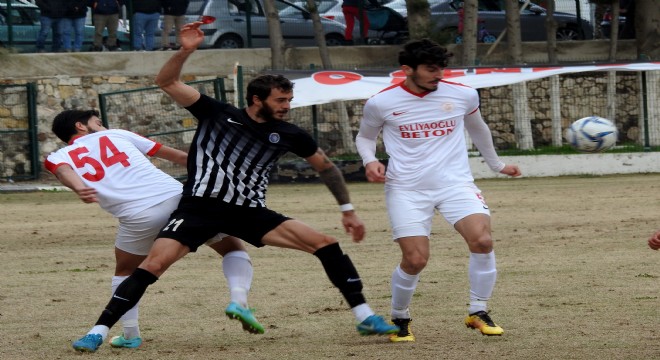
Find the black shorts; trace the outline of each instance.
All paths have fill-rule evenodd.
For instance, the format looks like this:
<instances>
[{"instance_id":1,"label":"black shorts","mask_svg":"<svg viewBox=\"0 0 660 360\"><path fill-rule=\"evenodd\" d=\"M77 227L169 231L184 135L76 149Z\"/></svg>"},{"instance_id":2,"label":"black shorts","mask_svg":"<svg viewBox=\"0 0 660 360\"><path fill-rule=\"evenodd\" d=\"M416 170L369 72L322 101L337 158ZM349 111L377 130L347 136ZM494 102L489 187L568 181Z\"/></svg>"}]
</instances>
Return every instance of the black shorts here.
<instances>
[{"instance_id":1,"label":"black shorts","mask_svg":"<svg viewBox=\"0 0 660 360\"><path fill-rule=\"evenodd\" d=\"M185 196L181 198L177 208L171 215L166 226L158 233L158 238L171 238L189 247L191 252L195 252L199 246L220 232L237 237L257 247L265 246L261 241L265 234L272 230L290 218L264 207L247 207L228 204L219 199Z\"/></svg>"}]
</instances>

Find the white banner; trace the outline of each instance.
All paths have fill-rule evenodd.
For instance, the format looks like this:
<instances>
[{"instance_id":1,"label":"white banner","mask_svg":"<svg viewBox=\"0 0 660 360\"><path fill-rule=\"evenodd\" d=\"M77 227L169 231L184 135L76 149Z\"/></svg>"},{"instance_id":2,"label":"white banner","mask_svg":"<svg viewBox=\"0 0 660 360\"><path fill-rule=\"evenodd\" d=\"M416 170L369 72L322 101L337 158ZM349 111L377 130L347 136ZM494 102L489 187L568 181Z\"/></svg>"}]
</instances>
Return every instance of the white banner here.
<instances>
[{"instance_id":1,"label":"white banner","mask_svg":"<svg viewBox=\"0 0 660 360\"><path fill-rule=\"evenodd\" d=\"M392 71L388 74L381 73L385 76L366 76L364 72L337 70L325 70L312 73L307 77L292 80L295 84L292 108L348 100L367 99L387 87L402 81L406 77L401 70ZM462 69L447 68L444 72L443 78L448 81L459 83L476 88L500 86L562 74L571 73L616 70L614 71L660 71L660 62L649 62L647 63L637 63L579 66L545 67L501 67Z\"/></svg>"}]
</instances>

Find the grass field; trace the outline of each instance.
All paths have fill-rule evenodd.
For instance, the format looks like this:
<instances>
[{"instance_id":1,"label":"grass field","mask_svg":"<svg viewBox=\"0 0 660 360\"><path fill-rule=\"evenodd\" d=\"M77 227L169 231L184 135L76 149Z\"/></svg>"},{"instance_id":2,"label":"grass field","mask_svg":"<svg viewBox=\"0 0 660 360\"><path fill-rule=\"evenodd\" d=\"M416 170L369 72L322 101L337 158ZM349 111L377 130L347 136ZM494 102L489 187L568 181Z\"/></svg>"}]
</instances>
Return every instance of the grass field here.
<instances>
[{"instance_id":1,"label":"grass field","mask_svg":"<svg viewBox=\"0 0 660 360\"><path fill-rule=\"evenodd\" d=\"M249 302L268 331L262 336L243 332L238 322L227 319L223 312L229 298L219 258L205 247L181 260L147 291L140 308L144 345L138 350L116 350L105 344L94 354L77 354L69 343L85 334L109 299L114 262L112 247L116 221L95 205L81 203L71 192L0 193L0 359L25 359L30 360L96 358L129 359L589 359L660 359L660 253L649 249L645 241L660 224L660 174L616 176L506 179L477 181L492 210L498 269L498 282L490 305L493 317L506 331L503 337L486 337L463 326L467 301L467 249L461 238L440 218L436 217L432 238L432 257L422 276L411 307L417 343L390 344L385 337L360 337L355 330L352 316L339 292L332 287L316 258L300 252L271 248L248 248L256 270ZM352 200L369 231L366 241L354 245L340 227L340 214L330 193L321 185L271 185L268 206L339 238L345 252L351 256L365 284L365 293L373 309L389 318L389 277L400 256L398 247L391 242L381 184L351 183ZM111 335L119 334L121 326L111 329Z\"/></svg>"}]
</instances>

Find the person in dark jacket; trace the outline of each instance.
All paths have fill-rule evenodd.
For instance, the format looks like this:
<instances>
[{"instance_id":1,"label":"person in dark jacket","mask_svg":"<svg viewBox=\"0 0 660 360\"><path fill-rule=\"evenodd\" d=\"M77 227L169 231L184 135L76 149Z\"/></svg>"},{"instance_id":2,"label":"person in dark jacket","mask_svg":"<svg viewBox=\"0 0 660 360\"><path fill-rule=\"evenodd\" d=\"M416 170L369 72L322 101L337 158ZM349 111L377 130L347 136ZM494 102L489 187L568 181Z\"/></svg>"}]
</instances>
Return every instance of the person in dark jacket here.
<instances>
[{"instance_id":1,"label":"person in dark jacket","mask_svg":"<svg viewBox=\"0 0 660 360\"><path fill-rule=\"evenodd\" d=\"M87 11L87 0L68 0L63 2L65 11L66 11L65 16L60 20L59 27L62 35L63 47L64 51L69 52L73 51L76 52L81 52L84 36L84 29ZM72 39L72 32L73 34L73 42Z\"/></svg>"},{"instance_id":2,"label":"person in dark jacket","mask_svg":"<svg viewBox=\"0 0 660 360\"><path fill-rule=\"evenodd\" d=\"M107 29L108 35L106 45L108 50L111 51L121 50L117 43L117 33L119 21L119 16L121 8L124 4L124 0L88 0L88 4L92 11L95 30L92 51L103 51L103 33L105 29Z\"/></svg>"},{"instance_id":3,"label":"person in dark jacket","mask_svg":"<svg viewBox=\"0 0 660 360\"><path fill-rule=\"evenodd\" d=\"M162 9L161 0L132 0L132 10L133 14L131 22L132 32L133 50L139 51L142 50L150 51L154 50L155 32L158 27L158 23Z\"/></svg>"},{"instance_id":4,"label":"person in dark jacket","mask_svg":"<svg viewBox=\"0 0 660 360\"><path fill-rule=\"evenodd\" d=\"M190 1L188 0L161 0L163 9L163 26L161 40L162 50L178 49L180 45L179 42L179 33L181 28L185 23L185 14ZM174 26L175 38L175 42L171 44L170 39L171 31Z\"/></svg>"},{"instance_id":5,"label":"person in dark jacket","mask_svg":"<svg viewBox=\"0 0 660 360\"><path fill-rule=\"evenodd\" d=\"M64 7L61 0L37 0L36 3L40 10L40 30L37 36L36 43L37 52L46 52L45 47L46 40L50 32L52 32L52 52L59 52L62 45L62 40L61 33L59 29L59 25L60 19L64 17Z\"/></svg>"}]
</instances>

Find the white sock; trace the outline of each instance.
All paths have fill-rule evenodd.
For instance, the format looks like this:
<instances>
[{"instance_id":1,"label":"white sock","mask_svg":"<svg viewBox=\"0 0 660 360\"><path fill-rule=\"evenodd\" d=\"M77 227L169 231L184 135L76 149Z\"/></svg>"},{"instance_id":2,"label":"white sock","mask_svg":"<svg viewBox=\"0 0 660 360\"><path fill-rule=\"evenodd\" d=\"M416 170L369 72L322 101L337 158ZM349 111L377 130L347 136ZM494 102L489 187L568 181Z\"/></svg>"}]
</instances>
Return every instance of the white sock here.
<instances>
[{"instance_id":1,"label":"white sock","mask_svg":"<svg viewBox=\"0 0 660 360\"><path fill-rule=\"evenodd\" d=\"M139 324L138 320L139 316L138 308L139 302L132 308L128 310L120 319L121 323L122 321L124 338L129 339L140 336ZM117 288L128 276L113 276L112 281L112 294L114 294Z\"/></svg>"},{"instance_id":2,"label":"white sock","mask_svg":"<svg viewBox=\"0 0 660 360\"><path fill-rule=\"evenodd\" d=\"M375 314L368 304L364 303L364 304L359 305L351 309L358 323L360 323L370 316Z\"/></svg>"},{"instance_id":3,"label":"white sock","mask_svg":"<svg viewBox=\"0 0 660 360\"><path fill-rule=\"evenodd\" d=\"M109 329L107 326L101 325L96 325L87 333L90 334L100 334L104 343L108 335Z\"/></svg>"},{"instance_id":4,"label":"white sock","mask_svg":"<svg viewBox=\"0 0 660 360\"><path fill-rule=\"evenodd\" d=\"M393 319L411 319L409 308L415 290L419 280L420 275L411 275L404 272L398 264L392 273L391 284L392 297L391 304L391 315Z\"/></svg>"},{"instance_id":5,"label":"white sock","mask_svg":"<svg viewBox=\"0 0 660 360\"><path fill-rule=\"evenodd\" d=\"M239 304L244 307L248 307L248 294L251 286L253 275L253 269L248 252L242 251L233 251L226 254L223 258L222 264L223 272L227 282L230 292L230 300Z\"/></svg>"},{"instance_id":6,"label":"white sock","mask_svg":"<svg viewBox=\"0 0 660 360\"><path fill-rule=\"evenodd\" d=\"M470 255L468 272L470 285L470 300L469 313L471 314L480 311L487 311L487 302L490 298L493 292L497 276L496 263L494 251L487 254L483 254L471 253Z\"/></svg>"}]
</instances>

